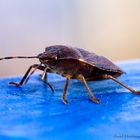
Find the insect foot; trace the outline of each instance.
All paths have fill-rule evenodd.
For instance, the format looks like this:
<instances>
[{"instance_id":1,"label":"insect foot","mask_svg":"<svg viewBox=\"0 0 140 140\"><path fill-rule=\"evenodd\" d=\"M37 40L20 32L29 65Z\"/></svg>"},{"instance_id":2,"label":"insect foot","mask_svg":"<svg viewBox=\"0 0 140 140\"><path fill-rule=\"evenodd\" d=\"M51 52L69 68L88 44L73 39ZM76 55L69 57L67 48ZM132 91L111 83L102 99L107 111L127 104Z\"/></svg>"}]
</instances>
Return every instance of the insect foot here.
<instances>
[{"instance_id":1,"label":"insect foot","mask_svg":"<svg viewBox=\"0 0 140 140\"><path fill-rule=\"evenodd\" d=\"M140 94L140 91L133 90L132 92L135 94Z\"/></svg>"},{"instance_id":2,"label":"insect foot","mask_svg":"<svg viewBox=\"0 0 140 140\"><path fill-rule=\"evenodd\" d=\"M92 96L91 99L93 102L99 104L100 102L100 100L95 98L95 97Z\"/></svg>"},{"instance_id":3,"label":"insect foot","mask_svg":"<svg viewBox=\"0 0 140 140\"><path fill-rule=\"evenodd\" d=\"M63 103L67 105L69 103L67 99L62 96L62 99Z\"/></svg>"},{"instance_id":4,"label":"insect foot","mask_svg":"<svg viewBox=\"0 0 140 140\"><path fill-rule=\"evenodd\" d=\"M22 86L21 85L20 83L10 82L9 83L10 85L14 85L18 87Z\"/></svg>"}]
</instances>

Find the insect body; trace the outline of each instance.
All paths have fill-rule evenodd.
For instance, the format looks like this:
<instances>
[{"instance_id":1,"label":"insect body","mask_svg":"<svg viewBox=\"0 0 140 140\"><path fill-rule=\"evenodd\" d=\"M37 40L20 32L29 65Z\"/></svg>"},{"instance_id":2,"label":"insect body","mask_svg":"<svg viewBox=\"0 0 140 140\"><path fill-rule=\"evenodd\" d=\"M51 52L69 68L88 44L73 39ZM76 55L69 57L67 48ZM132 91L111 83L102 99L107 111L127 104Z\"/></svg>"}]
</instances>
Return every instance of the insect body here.
<instances>
[{"instance_id":1,"label":"insect body","mask_svg":"<svg viewBox=\"0 0 140 140\"><path fill-rule=\"evenodd\" d=\"M25 57L20 56L14 57L10 57L0 58L0 60L6 59L21 58L38 58L40 62L40 64L35 64L31 66L30 67L25 74L22 79L19 83L11 82L9 83L14 85L19 86L23 85L35 71L37 69L43 71L42 78L43 81L47 83L49 87L53 90L52 86L50 85L46 79L47 75L47 72L56 73L66 77L66 81L62 97L63 102L67 105L68 102L66 98L66 93L70 78L71 79L76 79L84 83L85 86L92 101L99 104L99 100L95 98L94 94L93 94L88 86L87 81L101 80L106 79L111 79L118 83L127 89L136 94L140 94L140 92L133 89L125 85L116 79L118 77L124 73L121 69L105 57L96 55L97 54L92 53L80 48L74 48L66 46L60 45L56 45L54 46L50 46L45 49L45 52L42 53L37 56ZM33 67L33 70L30 74L30 72Z\"/></svg>"}]
</instances>

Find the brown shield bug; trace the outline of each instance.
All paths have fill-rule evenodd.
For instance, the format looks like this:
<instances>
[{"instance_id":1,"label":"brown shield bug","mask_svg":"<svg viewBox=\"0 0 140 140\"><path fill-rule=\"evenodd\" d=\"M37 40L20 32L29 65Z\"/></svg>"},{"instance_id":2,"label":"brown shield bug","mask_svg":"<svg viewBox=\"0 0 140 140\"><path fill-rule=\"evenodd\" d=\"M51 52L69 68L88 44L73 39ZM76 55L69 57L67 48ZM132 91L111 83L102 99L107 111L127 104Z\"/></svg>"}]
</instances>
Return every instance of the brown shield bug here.
<instances>
[{"instance_id":1,"label":"brown shield bug","mask_svg":"<svg viewBox=\"0 0 140 140\"><path fill-rule=\"evenodd\" d=\"M140 91L137 91L127 86L121 82L116 79L118 77L124 73L121 69L105 57L96 55L97 54L92 53L80 48L75 48L67 46L61 45L56 45L52 46L46 47L45 52L42 53L37 56L23 57L25 56L8 57L0 58L0 60L6 59L23 58L38 58L41 64L37 64L31 65L19 83L11 82L9 83L17 86L21 86L28 81L29 77L34 73L36 69L43 71L42 77L41 79L48 84L49 87L53 90L52 86L48 83L47 78L47 72L60 74L61 75L65 77L66 77L66 81L62 97L63 102L67 105L68 102L66 98L66 93L70 78L71 79L76 79L84 83L85 86L92 101L99 104L99 100L95 98L94 94L91 91L87 83L87 81L101 80L107 79L111 79L132 92L136 94L140 94ZM31 72L32 68L34 70Z\"/></svg>"}]
</instances>

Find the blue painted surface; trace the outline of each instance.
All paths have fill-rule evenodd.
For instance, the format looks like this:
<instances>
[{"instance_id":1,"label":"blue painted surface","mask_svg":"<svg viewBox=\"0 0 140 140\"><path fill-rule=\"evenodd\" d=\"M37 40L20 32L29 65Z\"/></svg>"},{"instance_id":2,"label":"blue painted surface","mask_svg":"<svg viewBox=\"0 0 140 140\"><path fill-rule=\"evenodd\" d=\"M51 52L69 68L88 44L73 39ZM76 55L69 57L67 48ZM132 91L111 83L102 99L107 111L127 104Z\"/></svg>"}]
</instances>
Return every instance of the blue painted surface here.
<instances>
[{"instance_id":1,"label":"blue painted surface","mask_svg":"<svg viewBox=\"0 0 140 140\"><path fill-rule=\"evenodd\" d=\"M73 139L80 140L87 140L124 139L130 137L133 139L140 139L140 96L132 94L127 90L120 86L116 83L110 80L93 82L89 82L88 84L94 93L97 98L101 99L101 104L96 104L92 103L83 84L75 80L71 81L68 89L68 93L67 97L69 101L69 105L64 105L61 100L63 89L65 83L65 79L55 74L49 74L50 83L54 86L55 92L53 95L47 85L42 82L38 74L32 76L28 83L22 87L18 88L14 86L9 86L7 83L10 81L19 81L22 77L16 77L0 79L0 138L2 139L29 140L27 139L42 140L69 140ZM140 89L140 61L132 61L120 64L118 65L127 73L119 78L119 80L136 89Z\"/></svg>"}]
</instances>

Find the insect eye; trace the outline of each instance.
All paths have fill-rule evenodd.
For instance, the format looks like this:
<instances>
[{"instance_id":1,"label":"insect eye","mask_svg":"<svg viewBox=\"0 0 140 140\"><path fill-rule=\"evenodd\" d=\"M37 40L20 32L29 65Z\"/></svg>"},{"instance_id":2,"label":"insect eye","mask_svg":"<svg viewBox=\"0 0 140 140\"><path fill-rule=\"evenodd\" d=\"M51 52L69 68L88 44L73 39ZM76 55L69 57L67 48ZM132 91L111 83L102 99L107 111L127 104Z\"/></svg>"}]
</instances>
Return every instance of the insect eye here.
<instances>
[{"instance_id":1,"label":"insect eye","mask_svg":"<svg viewBox=\"0 0 140 140\"><path fill-rule=\"evenodd\" d=\"M53 55L52 58L56 61L57 60L57 56L55 55Z\"/></svg>"}]
</instances>

